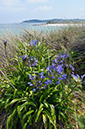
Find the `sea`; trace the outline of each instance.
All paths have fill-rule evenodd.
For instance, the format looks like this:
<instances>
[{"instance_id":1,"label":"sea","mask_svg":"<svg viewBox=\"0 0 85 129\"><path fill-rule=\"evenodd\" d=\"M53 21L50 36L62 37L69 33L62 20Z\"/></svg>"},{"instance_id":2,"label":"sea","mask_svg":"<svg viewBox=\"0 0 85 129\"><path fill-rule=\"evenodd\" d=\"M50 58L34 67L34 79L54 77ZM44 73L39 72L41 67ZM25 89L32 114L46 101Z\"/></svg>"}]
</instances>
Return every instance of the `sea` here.
<instances>
[{"instance_id":1,"label":"sea","mask_svg":"<svg viewBox=\"0 0 85 129\"><path fill-rule=\"evenodd\" d=\"M0 24L0 36L1 36L8 33L16 35L22 35L25 30L32 31L36 31L48 34L50 31L57 31L66 27L62 26L64 27L58 26L45 26L40 23L35 24L37 23L12 23L10 24Z\"/></svg>"}]
</instances>

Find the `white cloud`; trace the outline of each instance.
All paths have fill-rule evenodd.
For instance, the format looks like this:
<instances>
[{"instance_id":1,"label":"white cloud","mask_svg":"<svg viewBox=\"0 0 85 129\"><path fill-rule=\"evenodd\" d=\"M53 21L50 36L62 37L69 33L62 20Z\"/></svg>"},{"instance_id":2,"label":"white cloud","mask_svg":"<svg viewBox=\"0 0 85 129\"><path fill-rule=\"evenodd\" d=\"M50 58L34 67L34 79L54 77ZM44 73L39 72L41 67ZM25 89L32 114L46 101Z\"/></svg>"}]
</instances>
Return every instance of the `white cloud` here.
<instances>
[{"instance_id":1,"label":"white cloud","mask_svg":"<svg viewBox=\"0 0 85 129\"><path fill-rule=\"evenodd\" d=\"M26 10L24 3L23 3L19 0L0 0L0 11L19 11Z\"/></svg>"},{"instance_id":2,"label":"white cloud","mask_svg":"<svg viewBox=\"0 0 85 129\"><path fill-rule=\"evenodd\" d=\"M43 5L45 6L41 6L37 8L34 10L32 11L48 11L52 10L52 7L51 6Z\"/></svg>"},{"instance_id":3,"label":"white cloud","mask_svg":"<svg viewBox=\"0 0 85 129\"><path fill-rule=\"evenodd\" d=\"M35 3L33 4L38 3L45 3L49 1L47 0L26 0L26 2L31 3Z\"/></svg>"}]
</instances>

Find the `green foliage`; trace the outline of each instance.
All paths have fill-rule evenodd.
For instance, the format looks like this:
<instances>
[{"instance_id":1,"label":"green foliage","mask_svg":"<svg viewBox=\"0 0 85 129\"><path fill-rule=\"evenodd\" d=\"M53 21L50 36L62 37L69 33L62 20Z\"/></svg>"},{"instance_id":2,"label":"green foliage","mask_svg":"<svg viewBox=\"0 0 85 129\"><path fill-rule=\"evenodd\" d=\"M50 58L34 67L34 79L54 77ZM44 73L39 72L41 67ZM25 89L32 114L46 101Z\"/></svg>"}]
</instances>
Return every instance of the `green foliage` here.
<instances>
[{"instance_id":1,"label":"green foliage","mask_svg":"<svg viewBox=\"0 0 85 129\"><path fill-rule=\"evenodd\" d=\"M5 69L5 73L4 73L0 70L3 75L3 77L2 75L3 81L0 85L0 104L1 108L4 108L9 114L8 118L7 119L7 129L15 129L20 127L21 128L26 129L27 126L32 127L40 128L41 127L52 129L52 128L57 129L57 127L62 125L62 127L70 125L71 127L69 113L74 113L71 103L73 103L72 99L73 95L72 93L74 89L77 90L82 85L78 85L75 83L80 83L79 81L75 82L73 81L73 77L71 76L72 70L73 67L70 64L68 54L62 52L59 56L51 50L50 50L48 45L47 47L43 39L42 43L36 40L32 40L34 41L30 41L22 43L21 42L17 43L17 52L14 58L11 59L12 63ZM8 60L8 63L10 63L10 60ZM6 52L6 47L5 50ZM65 68L66 65L66 70Z\"/></svg>"}]
</instances>

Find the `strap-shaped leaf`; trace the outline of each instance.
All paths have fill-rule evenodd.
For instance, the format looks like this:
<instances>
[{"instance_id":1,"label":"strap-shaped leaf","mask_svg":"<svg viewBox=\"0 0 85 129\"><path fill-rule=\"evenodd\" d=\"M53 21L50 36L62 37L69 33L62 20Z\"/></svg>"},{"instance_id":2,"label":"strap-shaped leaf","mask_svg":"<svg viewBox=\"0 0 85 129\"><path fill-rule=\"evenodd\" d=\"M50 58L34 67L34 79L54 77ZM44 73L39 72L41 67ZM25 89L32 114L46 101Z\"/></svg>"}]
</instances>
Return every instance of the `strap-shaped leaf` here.
<instances>
[{"instance_id":1,"label":"strap-shaped leaf","mask_svg":"<svg viewBox=\"0 0 85 129\"><path fill-rule=\"evenodd\" d=\"M6 109L9 105L11 105L15 103L15 102L23 100L21 99L23 98L19 99L13 99L10 103L5 106Z\"/></svg>"},{"instance_id":2,"label":"strap-shaped leaf","mask_svg":"<svg viewBox=\"0 0 85 129\"><path fill-rule=\"evenodd\" d=\"M25 115L24 115L22 119L23 119L23 120L27 117L32 113L35 111L33 110L28 111Z\"/></svg>"},{"instance_id":3,"label":"strap-shaped leaf","mask_svg":"<svg viewBox=\"0 0 85 129\"><path fill-rule=\"evenodd\" d=\"M50 114L47 110L42 111L45 113L48 118L50 122L54 127L54 129L57 129L55 123L52 118Z\"/></svg>"},{"instance_id":4,"label":"strap-shaped leaf","mask_svg":"<svg viewBox=\"0 0 85 129\"><path fill-rule=\"evenodd\" d=\"M40 115L43 110L43 105L42 102L37 113L37 115L35 121L36 123Z\"/></svg>"}]
</instances>

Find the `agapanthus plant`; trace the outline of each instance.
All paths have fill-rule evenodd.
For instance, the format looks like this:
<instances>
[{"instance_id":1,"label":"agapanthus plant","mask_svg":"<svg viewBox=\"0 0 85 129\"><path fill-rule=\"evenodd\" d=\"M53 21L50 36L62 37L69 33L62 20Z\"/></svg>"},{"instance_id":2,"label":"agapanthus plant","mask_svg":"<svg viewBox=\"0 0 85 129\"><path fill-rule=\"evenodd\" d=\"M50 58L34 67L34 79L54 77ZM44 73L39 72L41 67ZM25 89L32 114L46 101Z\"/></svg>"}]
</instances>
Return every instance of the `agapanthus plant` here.
<instances>
[{"instance_id":1,"label":"agapanthus plant","mask_svg":"<svg viewBox=\"0 0 85 129\"><path fill-rule=\"evenodd\" d=\"M74 76L73 77L74 68L70 62L69 61L69 55L65 53L61 53L58 55L51 50L44 42L40 43L40 42L36 40L33 40L29 42L31 43L25 43L24 50L23 48L23 44L20 43L18 53L17 53L15 58L11 59L15 62L11 67L12 71L9 73L7 69L7 77L3 73L3 80L4 78L3 84L0 85L1 93L1 98L0 103L2 107L6 109L7 113L9 113L9 115L7 121L7 129L15 128L19 128L19 127L24 129L33 127L38 128L43 128L48 129L46 128L53 129L51 128L57 129L57 127L62 126L62 127L67 126L67 127L71 126L72 127L70 123L70 118L69 113L73 113L73 107L71 106L72 100L72 91L79 87L73 80ZM20 48L20 47L22 48L22 53ZM83 76L80 78L84 78L84 74ZM13 86L10 85L12 84Z\"/></svg>"}]
</instances>

